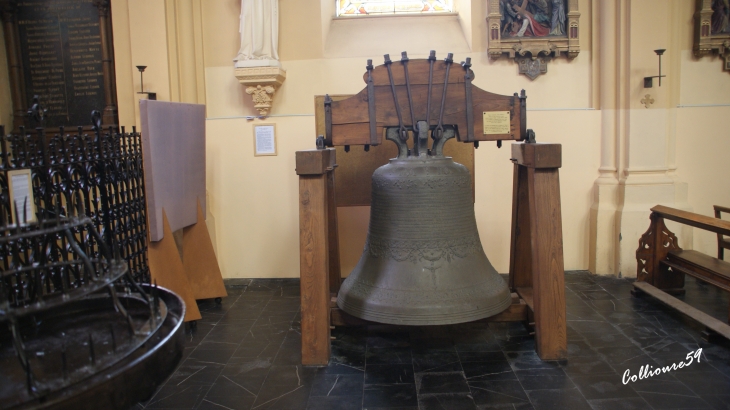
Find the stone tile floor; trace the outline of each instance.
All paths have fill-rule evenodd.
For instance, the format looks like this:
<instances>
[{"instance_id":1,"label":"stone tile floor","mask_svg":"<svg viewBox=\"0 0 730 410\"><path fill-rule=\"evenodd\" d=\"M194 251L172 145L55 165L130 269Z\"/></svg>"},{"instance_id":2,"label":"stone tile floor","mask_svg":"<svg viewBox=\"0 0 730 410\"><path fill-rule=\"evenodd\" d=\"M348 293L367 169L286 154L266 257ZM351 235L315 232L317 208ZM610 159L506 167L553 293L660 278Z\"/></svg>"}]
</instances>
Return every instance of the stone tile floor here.
<instances>
[{"instance_id":1,"label":"stone tile floor","mask_svg":"<svg viewBox=\"0 0 730 410\"><path fill-rule=\"evenodd\" d=\"M534 351L534 340L519 323L468 324L432 327L398 327L338 328L333 331L332 356L328 367L301 367L299 280L240 280L227 283L229 295L219 307L209 300L199 304L203 316L194 332L189 332L184 357L179 367L151 399L134 408L157 409L287 409L375 410L382 409L675 409L730 409L730 343L708 344L700 338L701 327L647 296L637 299L630 295L631 281L593 276L587 272L566 272L569 359L564 362L541 362ZM688 277L684 301L722 320L728 320L728 295ZM702 347L701 360L681 369L623 385L622 376L627 369L636 376L641 366L656 368L684 361L688 353Z\"/></svg>"}]
</instances>

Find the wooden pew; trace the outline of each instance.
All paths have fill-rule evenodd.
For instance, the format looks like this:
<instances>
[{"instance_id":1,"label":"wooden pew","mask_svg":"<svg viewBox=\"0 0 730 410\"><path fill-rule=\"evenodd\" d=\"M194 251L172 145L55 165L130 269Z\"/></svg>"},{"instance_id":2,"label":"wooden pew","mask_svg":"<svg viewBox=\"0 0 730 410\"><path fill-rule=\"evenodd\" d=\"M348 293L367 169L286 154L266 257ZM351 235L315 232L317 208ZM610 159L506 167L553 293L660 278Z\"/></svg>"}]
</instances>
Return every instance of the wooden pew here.
<instances>
[{"instance_id":1,"label":"wooden pew","mask_svg":"<svg viewBox=\"0 0 730 410\"><path fill-rule=\"evenodd\" d=\"M666 226L663 220L669 220L722 235L730 235L730 222L664 206L658 205L651 209L651 223L649 228L639 241L639 247L636 252L637 262L637 280L634 284L634 295L645 293L654 297L671 307L687 315L705 326L707 338L719 334L730 340L730 326L696 309L684 302L667 294L684 294L684 276L689 275L730 293L730 263L694 250L682 250L678 245L676 236ZM730 308L727 321L730 322Z\"/></svg>"},{"instance_id":2,"label":"wooden pew","mask_svg":"<svg viewBox=\"0 0 730 410\"><path fill-rule=\"evenodd\" d=\"M717 234L718 240L718 259L724 259L724 249L730 249L730 238L726 238L721 234ZM716 218L721 219L722 213L726 213L730 214L730 208L717 205L713 205L715 216Z\"/></svg>"}]
</instances>

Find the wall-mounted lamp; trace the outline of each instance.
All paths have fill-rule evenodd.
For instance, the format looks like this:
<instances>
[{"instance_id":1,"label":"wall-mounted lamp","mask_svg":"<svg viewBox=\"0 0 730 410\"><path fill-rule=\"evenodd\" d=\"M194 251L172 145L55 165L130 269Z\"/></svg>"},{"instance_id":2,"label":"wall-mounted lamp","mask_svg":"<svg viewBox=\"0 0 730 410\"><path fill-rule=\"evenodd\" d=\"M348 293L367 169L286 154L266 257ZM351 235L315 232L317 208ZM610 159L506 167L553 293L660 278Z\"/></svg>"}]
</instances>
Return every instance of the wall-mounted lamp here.
<instances>
[{"instance_id":1,"label":"wall-mounted lamp","mask_svg":"<svg viewBox=\"0 0 730 410\"><path fill-rule=\"evenodd\" d=\"M658 49L653 51L659 56L659 76L644 77L644 88L652 88L653 84L653 78L659 78L658 83L659 86L661 86L661 78L667 76L661 74L661 57L666 50L664 49Z\"/></svg>"},{"instance_id":2,"label":"wall-mounted lamp","mask_svg":"<svg viewBox=\"0 0 730 410\"><path fill-rule=\"evenodd\" d=\"M156 93L154 92L146 92L144 91L143 82L143 73L147 67L148 66L146 66L139 65L135 67L139 70L140 74L141 82L141 92L138 92L138 94L147 94L149 100L156 100Z\"/></svg>"}]
</instances>

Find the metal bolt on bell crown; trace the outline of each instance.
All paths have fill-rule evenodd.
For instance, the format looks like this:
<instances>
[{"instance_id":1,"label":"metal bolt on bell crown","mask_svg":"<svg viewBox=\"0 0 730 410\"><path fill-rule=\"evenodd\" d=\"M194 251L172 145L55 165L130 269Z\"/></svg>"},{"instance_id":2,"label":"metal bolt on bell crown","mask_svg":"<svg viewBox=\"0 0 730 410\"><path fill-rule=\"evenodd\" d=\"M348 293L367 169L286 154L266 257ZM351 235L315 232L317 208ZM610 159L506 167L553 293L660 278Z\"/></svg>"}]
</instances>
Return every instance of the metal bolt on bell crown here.
<instances>
[{"instance_id":1,"label":"metal bolt on bell crown","mask_svg":"<svg viewBox=\"0 0 730 410\"><path fill-rule=\"evenodd\" d=\"M488 260L481 245L475 219L469 170L442 154L444 143L455 135L454 127L443 126L434 128L432 150L427 149L429 126L421 120L417 126L418 136L411 151L406 144L408 134L403 127L387 129L386 138L398 144L399 156L375 171L372 178L372 196L370 221L366 244L358 264L342 284L337 301L339 308L356 317L375 322L405 325L438 325L468 322L492 316L505 310L511 303L511 296L507 286Z\"/></svg>"}]
</instances>

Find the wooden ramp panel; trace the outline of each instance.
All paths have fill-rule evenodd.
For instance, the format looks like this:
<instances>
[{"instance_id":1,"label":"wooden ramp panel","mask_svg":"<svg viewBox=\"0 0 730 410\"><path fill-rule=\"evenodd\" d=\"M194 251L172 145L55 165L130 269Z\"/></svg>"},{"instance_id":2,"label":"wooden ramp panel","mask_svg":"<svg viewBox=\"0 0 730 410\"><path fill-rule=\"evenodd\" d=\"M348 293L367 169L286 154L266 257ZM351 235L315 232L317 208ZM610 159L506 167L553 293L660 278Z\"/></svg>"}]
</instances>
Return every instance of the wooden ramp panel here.
<instances>
[{"instance_id":1,"label":"wooden ramp panel","mask_svg":"<svg viewBox=\"0 0 730 410\"><path fill-rule=\"evenodd\" d=\"M186 276L194 294L194 299L209 299L227 296L221 273L205 221L199 200L197 206L197 223L183 229L183 243L182 262Z\"/></svg>"},{"instance_id":2,"label":"wooden ramp panel","mask_svg":"<svg viewBox=\"0 0 730 410\"><path fill-rule=\"evenodd\" d=\"M163 210L163 239L159 241L155 242L150 241L148 251L148 258L151 277L153 282L176 293L182 298L186 305L185 322L202 319L198 308L193 291L189 282L167 219L164 209Z\"/></svg>"}]
</instances>

